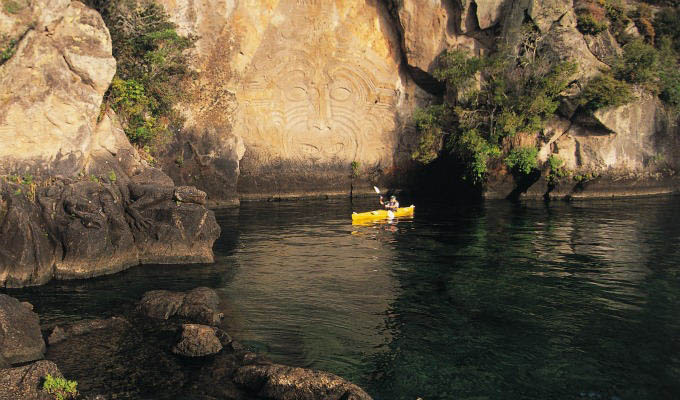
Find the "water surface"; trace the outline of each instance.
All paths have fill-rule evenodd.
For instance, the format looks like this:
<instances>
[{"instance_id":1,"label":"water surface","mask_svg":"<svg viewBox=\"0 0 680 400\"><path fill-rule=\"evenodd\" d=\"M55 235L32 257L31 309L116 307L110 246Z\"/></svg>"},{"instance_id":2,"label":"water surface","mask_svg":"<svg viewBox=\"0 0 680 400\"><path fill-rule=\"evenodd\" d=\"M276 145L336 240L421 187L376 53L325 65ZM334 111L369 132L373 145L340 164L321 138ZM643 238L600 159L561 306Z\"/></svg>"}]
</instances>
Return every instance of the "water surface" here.
<instances>
[{"instance_id":1,"label":"water surface","mask_svg":"<svg viewBox=\"0 0 680 400\"><path fill-rule=\"evenodd\" d=\"M53 282L45 286L9 292L33 303L45 327L71 320L114 315L132 307L145 291L154 289L185 290L198 286L211 286L220 292L227 317L223 325L236 339L280 362L331 371L364 386L376 399L595 399L680 399L680 204L676 197L632 200L511 204L507 202L447 206L434 202L417 202L415 219L367 226L351 226L349 212L376 208L376 199L262 203L244 203L241 208L217 213L224 233L215 246L216 264L205 266L141 266L113 276L84 281Z\"/></svg>"}]
</instances>

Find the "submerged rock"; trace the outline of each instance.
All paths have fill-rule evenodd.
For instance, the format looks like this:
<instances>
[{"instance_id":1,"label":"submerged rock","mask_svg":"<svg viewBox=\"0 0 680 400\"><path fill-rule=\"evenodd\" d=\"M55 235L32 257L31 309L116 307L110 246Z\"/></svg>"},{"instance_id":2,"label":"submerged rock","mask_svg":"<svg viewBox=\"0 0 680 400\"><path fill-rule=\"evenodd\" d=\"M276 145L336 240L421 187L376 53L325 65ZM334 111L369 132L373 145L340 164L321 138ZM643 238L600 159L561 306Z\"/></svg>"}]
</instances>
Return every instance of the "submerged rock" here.
<instances>
[{"instance_id":1,"label":"submerged rock","mask_svg":"<svg viewBox=\"0 0 680 400\"><path fill-rule=\"evenodd\" d=\"M126 319L119 317L114 317L107 319L97 319L77 322L64 328L56 326L48 338L49 345L53 345L61 342L70 337L84 335L92 332L96 330L109 330L113 329L124 330L129 328L130 324Z\"/></svg>"},{"instance_id":2,"label":"submerged rock","mask_svg":"<svg viewBox=\"0 0 680 400\"><path fill-rule=\"evenodd\" d=\"M325 372L274 364L269 365L250 365L239 368L235 375L235 381L261 397L277 400L315 400L319 399L332 400L371 400L370 396L359 387L335 375Z\"/></svg>"},{"instance_id":3,"label":"submerged rock","mask_svg":"<svg viewBox=\"0 0 680 400\"><path fill-rule=\"evenodd\" d=\"M216 334L216 328L203 325L193 324L183 324L180 341L173 347L173 353L189 357L197 357L210 355L218 353L223 349L222 344Z\"/></svg>"},{"instance_id":4,"label":"submerged rock","mask_svg":"<svg viewBox=\"0 0 680 400\"><path fill-rule=\"evenodd\" d=\"M33 400L50 400L55 398L42 390L42 382L45 376L49 375L56 377L63 378L63 376L55 363L46 360L42 360L31 364L16 368L0 369L0 400L16 400L20 399Z\"/></svg>"},{"instance_id":5,"label":"submerged rock","mask_svg":"<svg viewBox=\"0 0 680 400\"><path fill-rule=\"evenodd\" d=\"M151 318L166 320L174 316L202 324L215 325L223 318L223 314L218 312L219 298L216 292L210 288L200 287L187 292L174 292L163 290L150 291L145 293L138 306L138 310L144 315Z\"/></svg>"},{"instance_id":6,"label":"submerged rock","mask_svg":"<svg viewBox=\"0 0 680 400\"><path fill-rule=\"evenodd\" d=\"M45 344L41 334L38 315L33 312L17 300L7 295L0 294L0 359L4 359L7 364L14 364L42 359L45 351Z\"/></svg>"}]
</instances>

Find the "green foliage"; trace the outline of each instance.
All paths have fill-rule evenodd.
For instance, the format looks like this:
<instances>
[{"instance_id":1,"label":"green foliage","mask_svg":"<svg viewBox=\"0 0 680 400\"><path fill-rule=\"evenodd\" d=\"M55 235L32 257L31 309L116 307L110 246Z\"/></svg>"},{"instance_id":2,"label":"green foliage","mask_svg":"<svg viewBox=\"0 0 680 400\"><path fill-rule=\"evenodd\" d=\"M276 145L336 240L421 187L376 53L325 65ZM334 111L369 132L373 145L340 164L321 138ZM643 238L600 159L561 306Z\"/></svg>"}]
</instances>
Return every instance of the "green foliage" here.
<instances>
[{"instance_id":1,"label":"green foliage","mask_svg":"<svg viewBox=\"0 0 680 400\"><path fill-rule=\"evenodd\" d=\"M7 60L8 60L15 54L16 50L17 41L14 39L10 39L12 40L9 40L5 48L0 48L0 65L4 64Z\"/></svg>"},{"instance_id":2,"label":"green foliage","mask_svg":"<svg viewBox=\"0 0 680 400\"><path fill-rule=\"evenodd\" d=\"M356 161L352 161L350 165L351 169L351 177L353 178L357 178L359 175L360 167L360 163Z\"/></svg>"},{"instance_id":3,"label":"green foliage","mask_svg":"<svg viewBox=\"0 0 680 400\"><path fill-rule=\"evenodd\" d=\"M98 183L100 182L99 178L96 176L92 174L91 174L89 178L91 182Z\"/></svg>"},{"instance_id":4,"label":"green foliage","mask_svg":"<svg viewBox=\"0 0 680 400\"><path fill-rule=\"evenodd\" d=\"M607 18L607 13L604 6L605 0L576 0L574 5L577 18L577 29L581 32L585 34L595 35L606 30L609 26L609 21Z\"/></svg>"},{"instance_id":5,"label":"green foliage","mask_svg":"<svg viewBox=\"0 0 680 400\"><path fill-rule=\"evenodd\" d=\"M476 183L482 182L485 178L489 161L500 157L503 139L520 133L530 135L539 133L543 129L545 121L554 115L559 105L561 93L567 88L577 69L576 64L571 62L552 63L536 54L537 44L541 39L539 30L531 25L524 25L518 51L502 50L491 56L476 57L459 50L448 52L442 59L441 67L434 73L438 78L444 80L448 88L458 94L453 102L420 110L415 113L415 121L420 137L419 145L412 157L425 164L437 158L442 149L462 162L465 167L464 178Z\"/></svg>"},{"instance_id":6,"label":"green foliage","mask_svg":"<svg viewBox=\"0 0 680 400\"><path fill-rule=\"evenodd\" d=\"M117 72L110 89L105 98L106 104L115 110L123 122L124 130L132 142L142 145L148 144L165 134L170 135L170 125L178 125L183 122L173 106L182 98L183 82L192 75L188 67L189 61L185 51L193 47L196 38L179 36L175 27L162 7L151 0L115 0L111 1L89 0L88 4L101 13L111 33L113 48L113 54L117 61Z\"/></svg>"},{"instance_id":7,"label":"green foliage","mask_svg":"<svg viewBox=\"0 0 680 400\"><path fill-rule=\"evenodd\" d=\"M111 183L115 183L117 179L117 175L116 175L115 171L111 170L108 174L108 178Z\"/></svg>"},{"instance_id":8,"label":"green foliage","mask_svg":"<svg viewBox=\"0 0 680 400\"><path fill-rule=\"evenodd\" d=\"M654 28L658 37L662 38L664 37L671 41L676 52L680 52L680 6L673 7L675 8L667 7L656 13L653 24Z\"/></svg>"},{"instance_id":9,"label":"green foliage","mask_svg":"<svg viewBox=\"0 0 680 400\"><path fill-rule=\"evenodd\" d=\"M636 39L627 44L623 48L623 56L613 63L613 69L614 75L617 79L636 84L653 84L658 77L659 57L658 51L652 46L640 39Z\"/></svg>"},{"instance_id":10,"label":"green foliage","mask_svg":"<svg viewBox=\"0 0 680 400\"><path fill-rule=\"evenodd\" d=\"M656 35L655 28L653 24L653 10L648 4L640 2L637 6L635 10L630 14L638 30L646 40L650 43L654 43Z\"/></svg>"},{"instance_id":11,"label":"green foliage","mask_svg":"<svg viewBox=\"0 0 680 400\"><path fill-rule=\"evenodd\" d=\"M674 44L670 36L663 36L657 41L659 50L660 67L658 71L659 79L659 98L672 109L676 111L680 110L680 72L679 57L677 52L674 47Z\"/></svg>"},{"instance_id":12,"label":"green foliage","mask_svg":"<svg viewBox=\"0 0 680 400\"><path fill-rule=\"evenodd\" d=\"M448 87L458 90L468 87L474 80L475 76L484 66L484 59L478 57L470 56L465 50L455 49L445 52L440 62L444 66L436 70L434 74L435 78L446 82Z\"/></svg>"},{"instance_id":13,"label":"green foliage","mask_svg":"<svg viewBox=\"0 0 680 400\"><path fill-rule=\"evenodd\" d=\"M486 139L475 129L464 130L459 136L452 136L449 142L449 146L450 150L456 152L459 157L467 164L467 174L462 178L471 180L474 183L479 183L484 180L488 167L487 167L489 159L500 156L501 152L499 146L491 143Z\"/></svg>"},{"instance_id":14,"label":"green foliage","mask_svg":"<svg viewBox=\"0 0 680 400\"><path fill-rule=\"evenodd\" d=\"M422 163L426 164L436 159L441 148L443 137L442 121L442 116L445 110L444 106L431 106L424 109L416 109L414 113L414 118L415 124L420 136L418 145L412 154L412 158Z\"/></svg>"},{"instance_id":15,"label":"green foliage","mask_svg":"<svg viewBox=\"0 0 680 400\"><path fill-rule=\"evenodd\" d=\"M64 379L65 378L52 377L49 373L45 378L43 385L43 391L53 395L56 400L60 400L75 399L78 393L77 390L77 382Z\"/></svg>"},{"instance_id":16,"label":"green foliage","mask_svg":"<svg viewBox=\"0 0 680 400\"><path fill-rule=\"evenodd\" d=\"M596 20L592 14L588 13L579 13L577 16L577 27L579 31L585 34L595 35L608 29L608 24L604 21L600 21Z\"/></svg>"},{"instance_id":17,"label":"green foliage","mask_svg":"<svg viewBox=\"0 0 680 400\"><path fill-rule=\"evenodd\" d=\"M579 96L579 103L585 111L593 112L599 109L609 107L623 105L633 100L633 94L627 83L615 79L611 74L606 73L597 76L590 80Z\"/></svg>"},{"instance_id":18,"label":"green foliage","mask_svg":"<svg viewBox=\"0 0 680 400\"><path fill-rule=\"evenodd\" d=\"M25 0L3 0L2 2L4 11L9 14L16 14L20 12L26 7Z\"/></svg>"},{"instance_id":19,"label":"green foliage","mask_svg":"<svg viewBox=\"0 0 680 400\"><path fill-rule=\"evenodd\" d=\"M537 157L538 153L538 149L534 147L519 147L511 150L507 157L505 159L505 163L509 169L521 174L527 175L537 168L538 164Z\"/></svg>"},{"instance_id":20,"label":"green foliage","mask_svg":"<svg viewBox=\"0 0 680 400\"><path fill-rule=\"evenodd\" d=\"M549 170L547 178L549 184L555 184L559 178L567 176L568 172L564 166L564 161L559 156L552 154L548 159L548 164Z\"/></svg>"}]
</instances>

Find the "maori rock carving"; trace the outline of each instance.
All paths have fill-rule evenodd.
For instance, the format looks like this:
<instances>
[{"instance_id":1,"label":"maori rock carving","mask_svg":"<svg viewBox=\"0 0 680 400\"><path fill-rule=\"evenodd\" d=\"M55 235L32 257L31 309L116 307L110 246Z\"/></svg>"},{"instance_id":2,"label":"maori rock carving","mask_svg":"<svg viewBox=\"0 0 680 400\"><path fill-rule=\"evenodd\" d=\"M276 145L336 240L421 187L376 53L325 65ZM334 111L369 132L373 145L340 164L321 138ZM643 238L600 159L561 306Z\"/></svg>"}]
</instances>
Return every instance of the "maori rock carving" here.
<instances>
[{"instance_id":1,"label":"maori rock carving","mask_svg":"<svg viewBox=\"0 0 680 400\"><path fill-rule=\"evenodd\" d=\"M330 2L288 0L280 3L276 13L284 22L279 26L270 27L248 70L237 94L243 121L241 125L246 131L242 135L250 147L276 158L321 162L336 161L358 161L374 163L391 156L394 145L395 109L399 93L396 66L390 64L390 59L376 53L365 38L351 35L350 18Z\"/></svg>"}]
</instances>

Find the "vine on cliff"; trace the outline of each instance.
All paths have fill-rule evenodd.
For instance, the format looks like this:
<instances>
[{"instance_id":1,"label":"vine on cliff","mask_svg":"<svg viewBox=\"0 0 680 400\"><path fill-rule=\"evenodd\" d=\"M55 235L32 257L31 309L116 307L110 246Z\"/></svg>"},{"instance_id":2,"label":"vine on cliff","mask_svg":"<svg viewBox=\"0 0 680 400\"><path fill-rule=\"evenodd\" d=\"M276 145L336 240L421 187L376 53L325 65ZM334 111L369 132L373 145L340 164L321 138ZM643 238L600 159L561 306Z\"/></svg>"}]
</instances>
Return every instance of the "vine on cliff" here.
<instances>
[{"instance_id":1,"label":"vine on cliff","mask_svg":"<svg viewBox=\"0 0 680 400\"><path fill-rule=\"evenodd\" d=\"M176 25L170 21L163 7L150 0L88 0L88 4L100 12L111 34L113 49L113 55L117 61L117 71L110 88L105 97L104 106L114 109L122 121L124 129L131 142L141 145L147 145L169 134L172 126L181 125L182 121L179 114L174 107L183 94L183 82L192 75L186 50L192 48L196 38L179 35L176 30Z\"/></svg>"}]
</instances>

